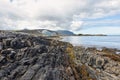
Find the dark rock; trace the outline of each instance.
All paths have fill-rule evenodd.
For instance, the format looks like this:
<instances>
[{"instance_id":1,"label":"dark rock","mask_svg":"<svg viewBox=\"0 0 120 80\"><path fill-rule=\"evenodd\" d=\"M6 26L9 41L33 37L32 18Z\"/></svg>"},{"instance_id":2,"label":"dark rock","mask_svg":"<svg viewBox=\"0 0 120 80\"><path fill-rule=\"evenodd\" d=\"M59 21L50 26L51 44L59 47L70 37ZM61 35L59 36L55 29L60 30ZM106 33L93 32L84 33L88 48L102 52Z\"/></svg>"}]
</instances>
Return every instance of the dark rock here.
<instances>
[{"instance_id":1,"label":"dark rock","mask_svg":"<svg viewBox=\"0 0 120 80\"><path fill-rule=\"evenodd\" d=\"M3 43L0 42L0 50L4 49L3 48Z\"/></svg>"},{"instance_id":2,"label":"dark rock","mask_svg":"<svg viewBox=\"0 0 120 80\"><path fill-rule=\"evenodd\" d=\"M4 38L3 43L4 48L9 48L11 45L10 46L11 40L12 39L5 39Z\"/></svg>"},{"instance_id":3,"label":"dark rock","mask_svg":"<svg viewBox=\"0 0 120 80\"><path fill-rule=\"evenodd\" d=\"M75 47L75 53L78 58L77 59L77 64L80 66L76 68L78 69L77 70L81 76L80 76L82 80L90 80L88 79L95 80L119 80L120 78L120 68L119 70L120 66L120 62L119 60L120 56L116 54L114 54L114 50L111 51L111 48L110 50L105 48L104 47L102 51L98 51L97 49L93 48L89 49L91 48L86 49L82 48L81 50L81 47Z\"/></svg>"},{"instance_id":4,"label":"dark rock","mask_svg":"<svg viewBox=\"0 0 120 80\"><path fill-rule=\"evenodd\" d=\"M24 47L24 44L20 41L22 40L15 38L17 39L13 39L11 42L11 47L14 48L20 48Z\"/></svg>"},{"instance_id":5,"label":"dark rock","mask_svg":"<svg viewBox=\"0 0 120 80\"><path fill-rule=\"evenodd\" d=\"M8 54L8 58L12 60L13 59L14 61L16 53L15 51L11 51L11 52L12 53Z\"/></svg>"},{"instance_id":6,"label":"dark rock","mask_svg":"<svg viewBox=\"0 0 120 80\"><path fill-rule=\"evenodd\" d=\"M4 65L7 61L7 60L4 56L0 56L0 66Z\"/></svg>"},{"instance_id":7,"label":"dark rock","mask_svg":"<svg viewBox=\"0 0 120 80\"><path fill-rule=\"evenodd\" d=\"M100 57L99 56L96 60L96 67L102 69L105 63L104 59Z\"/></svg>"},{"instance_id":8,"label":"dark rock","mask_svg":"<svg viewBox=\"0 0 120 80\"><path fill-rule=\"evenodd\" d=\"M11 50L9 49L5 50L2 50L1 53L3 56L6 56L11 53Z\"/></svg>"},{"instance_id":9,"label":"dark rock","mask_svg":"<svg viewBox=\"0 0 120 80\"><path fill-rule=\"evenodd\" d=\"M73 52L70 52L73 50L71 45L68 43L61 42L48 39L41 37L36 37L29 35L25 35L14 33L8 33L10 34L4 33L5 35L4 41L2 37L1 42L3 45L4 43L4 48L1 48L0 59L0 80L80 80L77 76L76 78L77 72L74 67L73 56L74 55Z\"/></svg>"},{"instance_id":10,"label":"dark rock","mask_svg":"<svg viewBox=\"0 0 120 80\"><path fill-rule=\"evenodd\" d=\"M25 47L29 47L32 46L31 42L29 41L25 41L24 44Z\"/></svg>"},{"instance_id":11,"label":"dark rock","mask_svg":"<svg viewBox=\"0 0 120 80\"><path fill-rule=\"evenodd\" d=\"M5 58L9 58L11 60L15 58L16 53L13 49L9 48L10 49L6 49L1 51L1 55L7 57Z\"/></svg>"}]
</instances>

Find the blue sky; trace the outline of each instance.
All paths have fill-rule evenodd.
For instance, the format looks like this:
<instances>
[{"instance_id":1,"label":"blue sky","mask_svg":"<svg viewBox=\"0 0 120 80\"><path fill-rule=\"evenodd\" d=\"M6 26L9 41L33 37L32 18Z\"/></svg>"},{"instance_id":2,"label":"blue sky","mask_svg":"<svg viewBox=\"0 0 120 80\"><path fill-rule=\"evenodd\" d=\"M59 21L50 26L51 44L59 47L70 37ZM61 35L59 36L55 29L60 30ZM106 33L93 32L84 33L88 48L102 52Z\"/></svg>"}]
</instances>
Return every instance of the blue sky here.
<instances>
[{"instance_id":1,"label":"blue sky","mask_svg":"<svg viewBox=\"0 0 120 80\"><path fill-rule=\"evenodd\" d=\"M87 25L83 25L82 30L81 28L80 33L89 34L108 34L113 35L111 34L118 35L120 34L120 14L114 14L116 15L112 15L100 18L90 19L83 19L83 21L89 22L91 23ZM94 23L97 22L96 24Z\"/></svg>"},{"instance_id":2,"label":"blue sky","mask_svg":"<svg viewBox=\"0 0 120 80\"><path fill-rule=\"evenodd\" d=\"M120 9L119 4L120 6L120 0L0 0L0 29L3 30L10 30L12 29L17 30L26 28L29 29L41 29L60 30L69 30L74 32L75 33L81 33L88 34L86 33L93 34L120 34Z\"/></svg>"}]
</instances>

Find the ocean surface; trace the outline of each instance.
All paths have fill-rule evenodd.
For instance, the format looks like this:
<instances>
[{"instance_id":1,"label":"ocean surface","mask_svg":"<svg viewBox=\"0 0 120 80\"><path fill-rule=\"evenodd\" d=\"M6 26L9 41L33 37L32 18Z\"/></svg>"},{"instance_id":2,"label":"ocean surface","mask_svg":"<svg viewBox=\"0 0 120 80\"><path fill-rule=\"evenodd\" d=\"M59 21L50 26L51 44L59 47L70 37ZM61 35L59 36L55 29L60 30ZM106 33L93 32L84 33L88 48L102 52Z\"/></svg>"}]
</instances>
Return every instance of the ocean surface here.
<instances>
[{"instance_id":1,"label":"ocean surface","mask_svg":"<svg viewBox=\"0 0 120 80\"><path fill-rule=\"evenodd\" d=\"M88 47L92 47L103 48L101 47L113 48L120 49L120 36L64 36L66 37L62 37L62 41L67 42L69 42L75 46L81 46Z\"/></svg>"}]
</instances>

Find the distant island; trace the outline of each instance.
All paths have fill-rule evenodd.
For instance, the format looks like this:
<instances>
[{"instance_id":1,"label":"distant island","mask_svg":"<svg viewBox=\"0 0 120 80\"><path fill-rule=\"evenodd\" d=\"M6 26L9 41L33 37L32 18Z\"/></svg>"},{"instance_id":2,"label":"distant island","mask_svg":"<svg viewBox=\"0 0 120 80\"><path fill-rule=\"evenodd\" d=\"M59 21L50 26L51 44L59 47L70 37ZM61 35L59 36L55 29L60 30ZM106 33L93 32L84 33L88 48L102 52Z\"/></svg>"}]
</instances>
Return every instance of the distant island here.
<instances>
[{"instance_id":1,"label":"distant island","mask_svg":"<svg viewBox=\"0 0 120 80\"><path fill-rule=\"evenodd\" d=\"M76 36L106 36L108 35L102 34L79 34Z\"/></svg>"}]
</instances>

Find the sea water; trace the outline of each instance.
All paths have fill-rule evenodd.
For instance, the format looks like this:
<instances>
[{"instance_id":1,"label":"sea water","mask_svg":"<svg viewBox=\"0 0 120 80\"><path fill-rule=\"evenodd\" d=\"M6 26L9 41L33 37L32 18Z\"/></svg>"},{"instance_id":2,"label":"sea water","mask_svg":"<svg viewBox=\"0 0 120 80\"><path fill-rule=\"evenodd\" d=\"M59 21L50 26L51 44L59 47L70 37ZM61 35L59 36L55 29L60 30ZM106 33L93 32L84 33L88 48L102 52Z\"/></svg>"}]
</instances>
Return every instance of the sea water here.
<instances>
[{"instance_id":1,"label":"sea water","mask_svg":"<svg viewBox=\"0 0 120 80\"><path fill-rule=\"evenodd\" d=\"M63 38L62 36L62 41L69 42L75 46L81 46L90 47L94 47L101 48L99 47L113 48L120 49L120 36L64 36Z\"/></svg>"}]
</instances>

